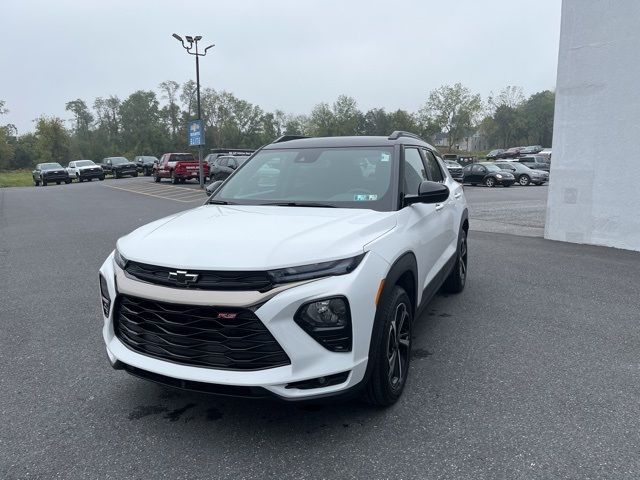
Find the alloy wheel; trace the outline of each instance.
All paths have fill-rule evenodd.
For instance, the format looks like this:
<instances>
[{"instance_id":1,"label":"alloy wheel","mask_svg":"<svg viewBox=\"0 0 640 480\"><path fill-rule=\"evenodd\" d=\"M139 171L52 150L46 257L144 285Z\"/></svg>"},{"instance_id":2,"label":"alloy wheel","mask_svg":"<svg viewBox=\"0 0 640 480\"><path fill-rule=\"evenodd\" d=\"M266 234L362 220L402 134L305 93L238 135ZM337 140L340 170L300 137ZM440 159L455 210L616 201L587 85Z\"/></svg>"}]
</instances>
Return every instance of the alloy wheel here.
<instances>
[{"instance_id":1,"label":"alloy wheel","mask_svg":"<svg viewBox=\"0 0 640 480\"><path fill-rule=\"evenodd\" d=\"M410 320L409 313L406 303L400 303L396 308L394 319L391 321L388 334L387 352L388 368L388 377L389 383L392 389L397 390L401 388L406 377L410 350Z\"/></svg>"}]
</instances>

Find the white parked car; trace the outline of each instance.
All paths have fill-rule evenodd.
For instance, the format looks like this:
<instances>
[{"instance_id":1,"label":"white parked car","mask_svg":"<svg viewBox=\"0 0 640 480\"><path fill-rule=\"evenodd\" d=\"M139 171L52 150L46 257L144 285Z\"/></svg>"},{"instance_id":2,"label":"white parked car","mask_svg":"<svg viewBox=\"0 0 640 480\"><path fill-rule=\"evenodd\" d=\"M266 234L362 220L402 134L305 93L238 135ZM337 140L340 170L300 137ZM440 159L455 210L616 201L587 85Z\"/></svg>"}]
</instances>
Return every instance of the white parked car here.
<instances>
[{"instance_id":1,"label":"white parked car","mask_svg":"<svg viewBox=\"0 0 640 480\"><path fill-rule=\"evenodd\" d=\"M85 180L91 181L92 179L96 178L102 181L105 177L102 167L96 164L91 160L77 160L69 163L66 169L70 179L82 182Z\"/></svg>"},{"instance_id":2,"label":"white parked car","mask_svg":"<svg viewBox=\"0 0 640 480\"><path fill-rule=\"evenodd\" d=\"M171 386L214 393L295 400L363 394L372 404L391 405L401 396L409 368L413 321L441 286L453 294L463 290L467 276L467 206L462 186L451 178L434 148L412 134L398 131L387 137L282 138L263 148L218 186L204 205L145 225L118 240L116 248L99 270L104 327L103 336L111 364L134 375ZM365 173L361 166L365 158L370 166ZM262 181L266 170L270 181Z\"/></svg>"}]
</instances>

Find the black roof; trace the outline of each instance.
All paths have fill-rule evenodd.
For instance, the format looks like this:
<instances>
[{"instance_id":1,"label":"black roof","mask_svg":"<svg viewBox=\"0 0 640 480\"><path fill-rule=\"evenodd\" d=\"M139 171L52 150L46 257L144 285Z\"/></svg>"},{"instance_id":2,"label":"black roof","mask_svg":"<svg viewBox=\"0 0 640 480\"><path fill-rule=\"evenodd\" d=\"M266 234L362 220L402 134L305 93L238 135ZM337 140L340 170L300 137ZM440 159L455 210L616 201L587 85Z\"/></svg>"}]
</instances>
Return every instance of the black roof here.
<instances>
[{"instance_id":1,"label":"black roof","mask_svg":"<svg viewBox=\"0 0 640 480\"><path fill-rule=\"evenodd\" d=\"M291 149L306 148L341 147L385 147L401 144L421 145L436 150L434 147L421 139L411 136L402 136L392 139L386 136L335 136L333 137L316 137L300 138L276 142L265 146L264 149Z\"/></svg>"}]
</instances>

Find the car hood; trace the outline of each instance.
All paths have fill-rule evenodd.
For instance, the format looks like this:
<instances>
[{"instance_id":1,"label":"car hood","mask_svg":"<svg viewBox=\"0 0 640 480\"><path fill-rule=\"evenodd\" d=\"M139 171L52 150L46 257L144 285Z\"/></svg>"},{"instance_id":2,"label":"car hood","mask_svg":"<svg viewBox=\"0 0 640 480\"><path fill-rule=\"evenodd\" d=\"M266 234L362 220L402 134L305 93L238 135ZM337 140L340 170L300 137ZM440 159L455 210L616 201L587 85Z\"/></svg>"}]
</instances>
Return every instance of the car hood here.
<instances>
[{"instance_id":1,"label":"car hood","mask_svg":"<svg viewBox=\"0 0 640 480\"><path fill-rule=\"evenodd\" d=\"M220 205L206 205L150 223L119 239L117 248L126 259L154 265L204 270L260 270L315 263L354 256L363 252L365 245L396 227L396 212L381 212L359 209L300 207Z\"/></svg>"},{"instance_id":2,"label":"car hood","mask_svg":"<svg viewBox=\"0 0 640 480\"><path fill-rule=\"evenodd\" d=\"M135 163L129 162L130 163L119 164L113 165L113 168L122 168L131 167L135 167L136 165Z\"/></svg>"},{"instance_id":3,"label":"car hood","mask_svg":"<svg viewBox=\"0 0 640 480\"><path fill-rule=\"evenodd\" d=\"M76 170L88 170L98 168L102 168L98 165L92 165L88 166L84 166L76 167Z\"/></svg>"}]
</instances>

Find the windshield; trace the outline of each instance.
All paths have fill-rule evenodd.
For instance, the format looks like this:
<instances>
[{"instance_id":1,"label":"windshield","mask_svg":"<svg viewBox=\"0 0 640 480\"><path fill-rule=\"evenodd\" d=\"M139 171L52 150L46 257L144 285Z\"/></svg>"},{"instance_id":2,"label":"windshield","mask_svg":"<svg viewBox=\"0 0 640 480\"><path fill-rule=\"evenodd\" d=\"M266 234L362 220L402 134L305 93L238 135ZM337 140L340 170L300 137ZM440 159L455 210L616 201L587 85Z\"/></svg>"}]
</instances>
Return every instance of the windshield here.
<instances>
[{"instance_id":1,"label":"windshield","mask_svg":"<svg viewBox=\"0 0 640 480\"><path fill-rule=\"evenodd\" d=\"M157 158L152 156L141 156L137 158L139 159L138 160L146 163L150 162L154 162L157 161Z\"/></svg>"},{"instance_id":2,"label":"windshield","mask_svg":"<svg viewBox=\"0 0 640 480\"><path fill-rule=\"evenodd\" d=\"M81 161L76 161L75 163L76 167L91 166L95 165L95 163L93 161L89 160L83 160Z\"/></svg>"},{"instance_id":3,"label":"windshield","mask_svg":"<svg viewBox=\"0 0 640 480\"><path fill-rule=\"evenodd\" d=\"M392 149L384 147L368 147L366 148L323 148L301 149L266 150L260 152L242 166L223 186L215 196L215 200L241 204L308 203L347 208L367 208L379 210L392 210L391 172L392 156Z\"/></svg>"},{"instance_id":4,"label":"windshield","mask_svg":"<svg viewBox=\"0 0 640 480\"><path fill-rule=\"evenodd\" d=\"M183 162L191 161L195 161L195 157L191 154L172 154L169 161L174 162L178 162L185 161Z\"/></svg>"},{"instance_id":5,"label":"windshield","mask_svg":"<svg viewBox=\"0 0 640 480\"><path fill-rule=\"evenodd\" d=\"M446 164L448 167L461 168L461 165L456 162L448 160L446 160Z\"/></svg>"},{"instance_id":6,"label":"windshield","mask_svg":"<svg viewBox=\"0 0 640 480\"><path fill-rule=\"evenodd\" d=\"M113 157L112 159L111 157L112 164L116 165L120 164L129 163L129 162L126 158L122 157Z\"/></svg>"},{"instance_id":7,"label":"windshield","mask_svg":"<svg viewBox=\"0 0 640 480\"><path fill-rule=\"evenodd\" d=\"M501 170L499 167L494 164L485 164L484 166L486 167L488 171L493 172L500 172Z\"/></svg>"},{"instance_id":8,"label":"windshield","mask_svg":"<svg viewBox=\"0 0 640 480\"><path fill-rule=\"evenodd\" d=\"M64 168L58 163L43 163L45 164L41 164L41 170L57 169Z\"/></svg>"}]
</instances>

